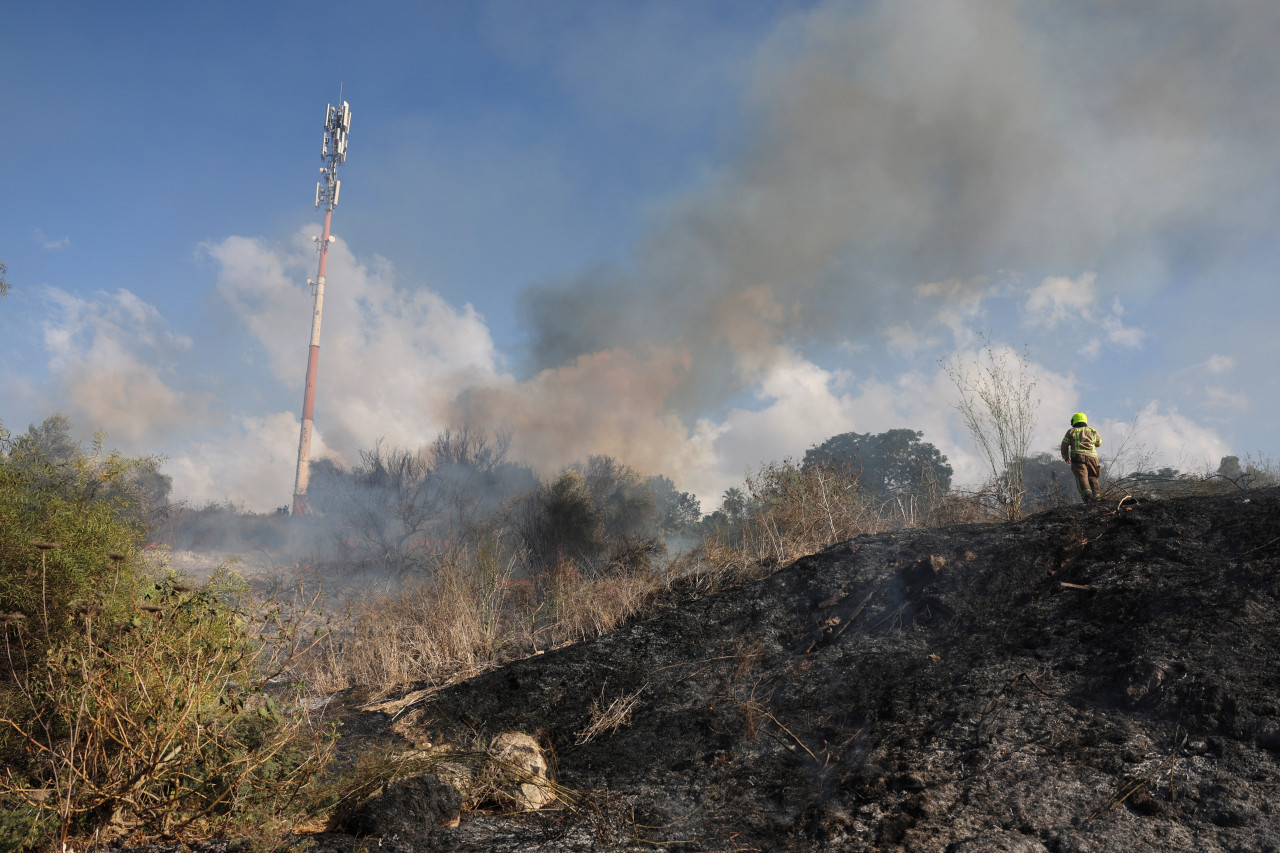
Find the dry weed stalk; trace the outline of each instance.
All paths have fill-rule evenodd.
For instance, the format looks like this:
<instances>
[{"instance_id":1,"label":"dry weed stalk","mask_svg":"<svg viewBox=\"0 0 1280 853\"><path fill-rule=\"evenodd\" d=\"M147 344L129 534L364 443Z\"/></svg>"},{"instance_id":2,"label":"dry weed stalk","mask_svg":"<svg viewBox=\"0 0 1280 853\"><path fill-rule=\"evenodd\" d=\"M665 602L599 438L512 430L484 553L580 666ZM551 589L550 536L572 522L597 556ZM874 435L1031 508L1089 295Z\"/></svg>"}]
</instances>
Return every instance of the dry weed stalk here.
<instances>
[{"instance_id":1,"label":"dry weed stalk","mask_svg":"<svg viewBox=\"0 0 1280 853\"><path fill-rule=\"evenodd\" d=\"M457 549L446 556L429 579L414 580L391 592L373 590L349 607L348 620L296 669L312 692L327 693L351 686L387 686L418 681L439 685L454 683L511 660L609 631L643 608L662 586L661 577L648 572L619 570L584 578L569 561L563 562L546 576L540 590L530 581L515 576L525 556L518 552L499 554Z\"/></svg>"},{"instance_id":2,"label":"dry weed stalk","mask_svg":"<svg viewBox=\"0 0 1280 853\"><path fill-rule=\"evenodd\" d=\"M526 597L513 578L519 555L502 555L458 549L445 555L431 579L414 580L393 591L368 590L363 598L349 604L346 622L299 665L299 673L312 692L327 693L355 685L385 686L416 681L447 685L482 672L504 659L505 649L522 644L520 615Z\"/></svg>"},{"instance_id":3,"label":"dry weed stalk","mask_svg":"<svg viewBox=\"0 0 1280 853\"><path fill-rule=\"evenodd\" d=\"M589 724L577 737L575 743L580 746L585 745L604 733L614 734L621 727L630 724L632 715L639 702L639 698L648 684L631 694L621 694L605 705L603 689L600 697L594 701L590 713L591 719Z\"/></svg>"},{"instance_id":4,"label":"dry weed stalk","mask_svg":"<svg viewBox=\"0 0 1280 853\"><path fill-rule=\"evenodd\" d=\"M875 533L915 524L917 517L915 496L875 499L862 486L859 473L848 465L838 462L824 462L799 466L789 459L779 463L770 463L747 477L746 484L752 500L742 532L742 549L753 562L776 565L782 565L836 543L860 535Z\"/></svg>"}]
</instances>

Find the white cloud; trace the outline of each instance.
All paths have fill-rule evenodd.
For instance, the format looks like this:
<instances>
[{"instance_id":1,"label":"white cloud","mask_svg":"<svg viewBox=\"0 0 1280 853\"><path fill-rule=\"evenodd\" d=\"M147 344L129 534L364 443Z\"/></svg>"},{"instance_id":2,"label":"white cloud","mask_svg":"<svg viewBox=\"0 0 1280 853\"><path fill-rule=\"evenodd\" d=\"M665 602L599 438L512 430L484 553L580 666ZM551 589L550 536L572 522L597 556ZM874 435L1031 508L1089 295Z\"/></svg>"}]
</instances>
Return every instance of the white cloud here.
<instances>
[{"instance_id":1,"label":"white cloud","mask_svg":"<svg viewBox=\"0 0 1280 853\"><path fill-rule=\"evenodd\" d=\"M1049 277L1029 292L1024 303L1024 319L1033 329L1052 329L1060 325L1067 325L1073 334L1084 336L1084 342L1077 347L1078 351L1090 358L1097 358L1101 353L1104 343L1123 348L1137 348L1141 346L1146 334L1142 329L1125 325L1122 318L1125 312L1121 300L1114 298L1109 312L1100 316L1097 310L1097 275L1089 271L1074 279L1063 277ZM1094 334L1100 329L1103 335Z\"/></svg>"},{"instance_id":2,"label":"white cloud","mask_svg":"<svg viewBox=\"0 0 1280 853\"><path fill-rule=\"evenodd\" d=\"M889 347L892 352L909 355L936 343L935 339L922 337L910 323L902 323L887 327L884 333Z\"/></svg>"},{"instance_id":3,"label":"white cloud","mask_svg":"<svg viewBox=\"0 0 1280 853\"><path fill-rule=\"evenodd\" d=\"M1110 314L1102 319L1102 327L1106 331L1108 342L1126 348L1137 348L1141 346L1146 334L1144 330L1138 328L1126 326L1122 320L1124 310L1119 300L1115 298Z\"/></svg>"},{"instance_id":4,"label":"white cloud","mask_svg":"<svg viewBox=\"0 0 1280 853\"><path fill-rule=\"evenodd\" d=\"M69 236L65 236L56 239L48 238L41 229L35 228L32 234L34 240L45 250L61 250L69 247L71 242Z\"/></svg>"},{"instance_id":5,"label":"white cloud","mask_svg":"<svg viewBox=\"0 0 1280 853\"><path fill-rule=\"evenodd\" d=\"M1205 400L1201 405L1219 413L1228 412L1243 412L1249 410L1252 406L1252 401L1248 395L1240 392L1233 392L1219 386L1205 386Z\"/></svg>"},{"instance_id":6,"label":"white cloud","mask_svg":"<svg viewBox=\"0 0 1280 853\"><path fill-rule=\"evenodd\" d=\"M1196 422L1180 413L1176 407L1166 407L1160 400L1152 400L1142 407L1130 422L1103 418L1100 428L1104 442L1101 455L1123 473L1138 467L1148 470L1167 466L1193 473L1216 470L1221 457L1231 454L1229 445L1213 428Z\"/></svg>"},{"instance_id":7,"label":"white cloud","mask_svg":"<svg viewBox=\"0 0 1280 853\"><path fill-rule=\"evenodd\" d=\"M1095 291L1096 273L1087 272L1074 279L1063 277L1047 277L1040 285L1029 292L1026 299L1025 308L1030 324L1034 326L1053 327L1066 320L1089 320L1092 316L1092 310L1096 297Z\"/></svg>"},{"instance_id":8,"label":"white cloud","mask_svg":"<svg viewBox=\"0 0 1280 853\"><path fill-rule=\"evenodd\" d=\"M918 285L915 289L915 302L923 307L930 322L937 323L951 330L956 346L963 347L971 346L980 335L972 326L972 321L981 315L987 300L1001 293L1002 287L983 276L979 276L966 280L952 279Z\"/></svg>"},{"instance_id":9,"label":"white cloud","mask_svg":"<svg viewBox=\"0 0 1280 853\"><path fill-rule=\"evenodd\" d=\"M1222 374L1230 371L1235 368L1236 364L1235 359L1229 356L1214 354L1201 366L1205 371L1211 374Z\"/></svg>"}]
</instances>

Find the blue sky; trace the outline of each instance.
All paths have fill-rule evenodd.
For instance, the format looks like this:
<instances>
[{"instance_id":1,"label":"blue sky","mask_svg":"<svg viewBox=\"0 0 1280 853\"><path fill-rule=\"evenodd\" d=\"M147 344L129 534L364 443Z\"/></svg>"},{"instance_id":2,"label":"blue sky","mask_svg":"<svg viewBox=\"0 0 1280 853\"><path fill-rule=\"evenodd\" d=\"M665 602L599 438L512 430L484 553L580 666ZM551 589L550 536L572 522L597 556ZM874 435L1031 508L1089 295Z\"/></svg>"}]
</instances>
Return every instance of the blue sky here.
<instances>
[{"instance_id":1,"label":"blue sky","mask_svg":"<svg viewBox=\"0 0 1280 853\"><path fill-rule=\"evenodd\" d=\"M313 451L351 463L378 439L413 446L462 421L511 431L516 453L547 472L591 453L608 452L697 493L707 506L754 465L803 451L837 432L916 427L948 454L964 482L983 477L941 363L971 363L983 340L1027 355L1039 378L1037 448L1050 449L1077 408L1134 456L1191 470L1215 465L1222 454L1276 457L1277 348L1280 144L1280 10L1266 2L1041 5L1005 0L820 3L548 2L535 3L11 3L0 15L0 79L9 121L0 170L0 253L14 291L0 304L0 422L16 432L58 410L127 451L165 453L178 496L268 508L289 502L298 425L319 217L311 206L325 107L342 88L354 116L329 269Z\"/></svg>"}]
</instances>

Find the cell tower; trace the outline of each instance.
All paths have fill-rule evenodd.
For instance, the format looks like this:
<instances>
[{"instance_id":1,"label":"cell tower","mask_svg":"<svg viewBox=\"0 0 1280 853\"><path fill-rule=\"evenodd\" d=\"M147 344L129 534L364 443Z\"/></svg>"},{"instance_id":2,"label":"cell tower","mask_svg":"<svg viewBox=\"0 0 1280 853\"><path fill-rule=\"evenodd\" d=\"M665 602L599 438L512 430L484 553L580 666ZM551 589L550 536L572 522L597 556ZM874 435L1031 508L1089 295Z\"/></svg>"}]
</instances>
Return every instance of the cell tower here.
<instances>
[{"instance_id":1,"label":"cell tower","mask_svg":"<svg viewBox=\"0 0 1280 853\"><path fill-rule=\"evenodd\" d=\"M317 280L307 282L312 286L314 298L312 324L303 405L292 514L298 516L307 512L306 498L309 480L309 466L323 301L326 276L327 249L334 238L330 235L332 212L338 203L341 183L337 178L338 167L345 162L351 119L349 103L340 100L339 106L327 105L321 160L327 164L320 169L321 179L316 185L315 201L316 209L323 207L325 211L322 236L312 238L318 243L319 259Z\"/></svg>"}]
</instances>

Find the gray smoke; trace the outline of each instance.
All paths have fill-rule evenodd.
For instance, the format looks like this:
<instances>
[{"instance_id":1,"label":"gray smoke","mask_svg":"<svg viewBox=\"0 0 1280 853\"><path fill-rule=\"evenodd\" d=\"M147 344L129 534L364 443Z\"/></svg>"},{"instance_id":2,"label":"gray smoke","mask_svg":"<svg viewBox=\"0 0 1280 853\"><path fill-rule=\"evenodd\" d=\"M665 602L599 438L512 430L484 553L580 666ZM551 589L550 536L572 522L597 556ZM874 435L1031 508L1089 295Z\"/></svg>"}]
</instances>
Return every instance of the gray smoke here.
<instances>
[{"instance_id":1,"label":"gray smoke","mask_svg":"<svg viewBox=\"0 0 1280 853\"><path fill-rule=\"evenodd\" d=\"M680 411L726 397L768 366L786 343L870 339L888 325L928 321L944 297L921 298L920 285L942 281L1038 283L1042 277L1108 269L1103 296L1164 286L1174 264L1211 264L1274 219L1277 166L1280 6L1264 2L1164 2L1037 4L1009 0L893 2L868 5L830 4L788 22L762 51L751 93L755 127L734 163L711 185L669 206L626 269L593 270L528 291L521 306L531 332L532 370L557 370L603 350L678 352L689 368L669 383L667 404Z\"/></svg>"}]
</instances>

